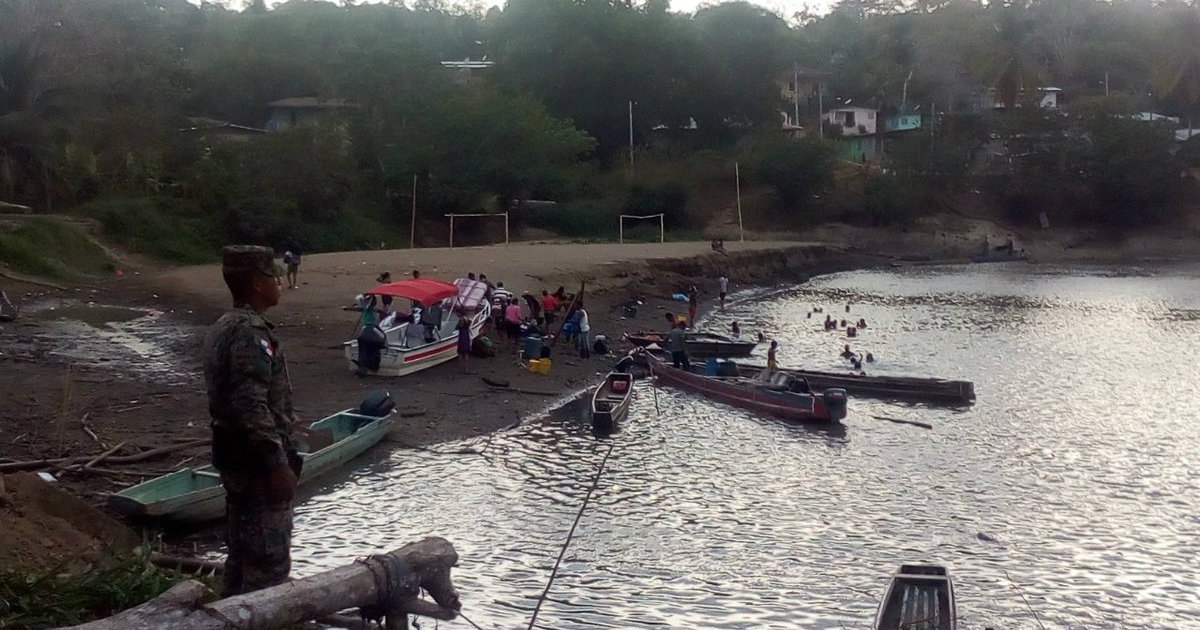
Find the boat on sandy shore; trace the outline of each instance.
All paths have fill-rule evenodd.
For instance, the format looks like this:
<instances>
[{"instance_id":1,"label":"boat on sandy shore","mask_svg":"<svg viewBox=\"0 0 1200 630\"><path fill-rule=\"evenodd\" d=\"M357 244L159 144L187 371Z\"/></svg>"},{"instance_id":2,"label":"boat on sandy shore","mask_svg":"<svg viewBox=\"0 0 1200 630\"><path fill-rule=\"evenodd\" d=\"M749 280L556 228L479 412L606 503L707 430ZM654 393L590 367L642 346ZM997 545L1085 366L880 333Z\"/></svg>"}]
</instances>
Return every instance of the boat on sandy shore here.
<instances>
[{"instance_id":1,"label":"boat on sandy shore","mask_svg":"<svg viewBox=\"0 0 1200 630\"><path fill-rule=\"evenodd\" d=\"M757 345L754 341L735 339L717 334L705 332L686 332L685 345L689 357L698 358L718 358L741 357L749 356ZM638 347L647 347L653 344L661 346L666 342L666 334L654 332L637 332L635 333L626 333L625 337L634 345Z\"/></svg>"},{"instance_id":2,"label":"boat on sandy shore","mask_svg":"<svg viewBox=\"0 0 1200 630\"><path fill-rule=\"evenodd\" d=\"M1015 262L1026 262L1030 259L1023 251L1009 252L1006 250L998 250L981 255L971 256L970 263L992 263Z\"/></svg>"},{"instance_id":3,"label":"boat on sandy shore","mask_svg":"<svg viewBox=\"0 0 1200 630\"><path fill-rule=\"evenodd\" d=\"M971 405L975 399L974 384L968 381L918 377L860 375L786 368L782 370L796 377L806 379L810 387L818 389L841 388L851 395L892 400L908 400L945 403L955 405ZM738 364L738 369L741 376L755 379L764 367Z\"/></svg>"},{"instance_id":4,"label":"boat on sandy shore","mask_svg":"<svg viewBox=\"0 0 1200 630\"><path fill-rule=\"evenodd\" d=\"M464 311L470 316L470 337L473 342L490 318L490 305L485 298L487 287L484 283L465 279L458 280L453 284L433 279L414 279L379 285L363 295L407 299L420 306L420 320L411 322L390 323L385 319L380 325L363 328L356 338L343 344L345 355L351 370L361 375L404 376L454 359L457 355L457 311Z\"/></svg>"},{"instance_id":5,"label":"boat on sandy shore","mask_svg":"<svg viewBox=\"0 0 1200 630\"><path fill-rule=\"evenodd\" d=\"M10 322L15 320L18 315L18 309L9 299L6 293L0 291L0 322Z\"/></svg>"},{"instance_id":6,"label":"boat on sandy shore","mask_svg":"<svg viewBox=\"0 0 1200 630\"><path fill-rule=\"evenodd\" d=\"M141 519L157 519L179 523L197 523L221 519L225 513L225 493L218 470L210 465L179 470L123 490L108 497L108 506L130 517ZM301 486L316 477L348 462L378 443L391 428L393 417L390 403L373 412L383 415L363 415L358 408L340 412L310 424L310 444L300 444L298 449L304 462L299 482Z\"/></svg>"},{"instance_id":7,"label":"boat on sandy shore","mask_svg":"<svg viewBox=\"0 0 1200 630\"><path fill-rule=\"evenodd\" d=\"M593 428L597 431L606 433L613 431L627 418L633 390L633 378L632 374L621 372L610 372L602 383L594 390L591 403L591 412Z\"/></svg>"},{"instance_id":8,"label":"boat on sandy shore","mask_svg":"<svg viewBox=\"0 0 1200 630\"><path fill-rule=\"evenodd\" d=\"M847 395L843 389L830 389L820 393L809 391L806 383L783 372L776 372L769 381L739 377L710 376L677 368L653 354L643 352L653 375L664 383L694 392L716 401L795 422L823 424L836 423L847 415Z\"/></svg>"},{"instance_id":9,"label":"boat on sandy shore","mask_svg":"<svg viewBox=\"0 0 1200 630\"><path fill-rule=\"evenodd\" d=\"M891 579L879 608L874 626L875 630L957 630L956 605L952 581L945 567L937 565L903 565Z\"/></svg>"}]
</instances>

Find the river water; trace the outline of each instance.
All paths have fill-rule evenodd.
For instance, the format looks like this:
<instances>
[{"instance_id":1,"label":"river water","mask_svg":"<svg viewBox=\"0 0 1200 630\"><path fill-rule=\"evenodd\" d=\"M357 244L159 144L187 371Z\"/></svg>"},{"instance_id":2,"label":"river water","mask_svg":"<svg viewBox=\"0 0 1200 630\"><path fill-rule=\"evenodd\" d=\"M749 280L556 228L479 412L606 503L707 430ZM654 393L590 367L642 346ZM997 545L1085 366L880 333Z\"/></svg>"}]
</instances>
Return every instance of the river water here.
<instances>
[{"instance_id":1,"label":"river water","mask_svg":"<svg viewBox=\"0 0 1200 630\"><path fill-rule=\"evenodd\" d=\"M1195 418L1200 407L1200 269L1179 267L1116 273L1025 265L980 265L845 273L819 278L799 288L744 296L706 321L712 329L737 319L745 331L765 330L781 342L781 364L846 370L838 354L845 342L880 359L869 372L942 376L975 381L978 402L963 409L852 399L843 430L818 430L786 425L665 388L640 383L627 427L609 441L594 438L579 404L486 440L439 446L440 452L397 450L338 479L298 509L295 540L296 574L306 574L433 534L451 539L462 557L455 574L467 615L484 628L524 628L601 460L612 452L537 622L540 628L868 628L889 575L901 562L926 561L948 565L956 581L961 628L1037 628L1034 612L1046 628L1200 628L1200 426ZM814 304L841 319L846 303L870 325L856 340L820 329L824 314L806 317ZM872 416L920 420L934 429L881 421ZM451 454L465 446L484 454Z\"/></svg>"}]
</instances>

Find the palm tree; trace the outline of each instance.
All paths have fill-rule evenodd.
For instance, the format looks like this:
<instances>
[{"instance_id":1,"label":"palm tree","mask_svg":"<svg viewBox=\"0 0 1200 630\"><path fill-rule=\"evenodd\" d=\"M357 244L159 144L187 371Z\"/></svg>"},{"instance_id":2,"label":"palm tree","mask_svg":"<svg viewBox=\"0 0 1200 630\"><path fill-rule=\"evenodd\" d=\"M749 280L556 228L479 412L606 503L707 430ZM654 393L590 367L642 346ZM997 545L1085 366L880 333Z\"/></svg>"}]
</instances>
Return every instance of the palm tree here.
<instances>
[{"instance_id":1,"label":"palm tree","mask_svg":"<svg viewBox=\"0 0 1200 630\"><path fill-rule=\"evenodd\" d=\"M1200 45L1183 45L1179 42L1200 42L1200 6L1179 6L1172 14L1173 36L1163 39L1171 44L1163 51L1165 62L1158 66L1153 73L1153 83L1160 98L1178 100L1188 115L1188 130L1192 129L1193 115L1200 113Z\"/></svg>"},{"instance_id":2,"label":"palm tree","mask_svg":"<svg viewBox=\"0 0 1200 630\"><path fill-rule=\"evenodd\" d=\"M1028 87L1037 87L1044 76L1044 72L1036 57L1037 48L1033 31L1033 26L1028 16L1019 7L998 5L995 9L995 17L993 27L1002 45L995 58L991 73L992 78L991 87L995 89L998 101L1009 108L1014 107L1020 99L1023 91Z\"/></svg>"}]
</instances>

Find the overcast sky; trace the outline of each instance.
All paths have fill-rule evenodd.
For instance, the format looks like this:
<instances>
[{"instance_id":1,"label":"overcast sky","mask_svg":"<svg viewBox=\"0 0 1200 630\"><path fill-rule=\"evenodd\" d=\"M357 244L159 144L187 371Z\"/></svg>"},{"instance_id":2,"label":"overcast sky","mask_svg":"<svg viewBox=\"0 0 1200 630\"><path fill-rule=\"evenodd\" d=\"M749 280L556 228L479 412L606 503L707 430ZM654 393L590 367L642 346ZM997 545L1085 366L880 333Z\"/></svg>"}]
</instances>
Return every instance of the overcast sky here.
<instances>
[{"instance_id":1,"label":"overcast sky","mask_svg":"<svg viewBox=\"0 0 1200 630\"><path fill-rule=\"evenodd\" d=\"M821 13L827 12L830 6L835 4L837 0L758 0L754 3L775 11L785 18L789 18L794 13L804 8L806 5L816 12ZM711 0L671 0L671 10L678 12L691 12L703 4L712 4ZM489 0L478 0L483 6L502 5L504 2L496 2ZM268 5L278 4L285 0L268 0ZM381 2L385 0L360 0L364 2ZM234 0L229 3L236 7L239 0ZM466 0L463 4L472 4L472 0ZM456 0L447 0L452 4ZM199 4L199 0L195 0Z\"/></svg>"}]
</instances>

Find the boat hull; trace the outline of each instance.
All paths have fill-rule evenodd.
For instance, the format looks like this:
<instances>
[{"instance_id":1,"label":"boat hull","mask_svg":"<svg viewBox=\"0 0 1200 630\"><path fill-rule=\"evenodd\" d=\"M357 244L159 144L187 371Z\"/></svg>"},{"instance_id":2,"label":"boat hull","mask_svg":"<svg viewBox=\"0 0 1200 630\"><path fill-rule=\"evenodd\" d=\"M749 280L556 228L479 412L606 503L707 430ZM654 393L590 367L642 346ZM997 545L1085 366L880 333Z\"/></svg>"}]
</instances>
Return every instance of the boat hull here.
<instances>
[{"instance_id":1,"label":"boat hull","mask_svg":"<svg viewBox=\"0 0 1200 630\"><path fill-rule=\"evenodd\" d=\"M845 417L847 412L847 400L844 392L834 391L821 394L802 394L774 391L748 383L743 379L727 379L696 374L672 367L656 357L649 357L650 371L664 383L692 391L719 402L799 423L827 424L836 423Z\"/></svg>"},{"instance_id":2,"label":"boat hull","mask_svg":"<svg viewBox=\"0 0 1200 630\"><path fill-rule=\"evenodd\" d=\"M631 374L614 372L607 375L604 382L594 390L591 405L591 409L593 428L599 432L612 432L627 418L633 390L633 378ZM621 394L614 391L611 384L616 381L622 381L627 383L625 391Z\"/></svg>"},{"instance_id":3,"label":"boat hull","mask_svg":"<svg viewBox=\"0 0 1200 630\"><path fill-rule=\"evenodd\" d=\"M185 469L156 478L109 496L109 505L118 511L134 518L167 520L173 522L203 522L220 519L225 515L225 492L216 469L210 465ZM392 427L392 416L377 418L359 415L348 410L313 423L310 428L315 431L330 430L337 439L330 445L310 453L301 452L304 464L299 481L300 486L348 462L378 443Z\"/></svg>"},{"instance_id":4,"label":"boat hull","mask_svg":"<svg viewBox=\"0 0 1200 630\"><path fill-rule=\"evenodd\" d=\"M687 333L685 340L685 347L689 356L696 359L746 357L751 355L758 343L749 341L741 341L709 333L693 333ZM666 337L664 333L638 333L626 334L626 338L634 345L638 347L646 347L652 344L664 345Z\"/></svg>"},{"instance_id":5,"label":"boat hull","mask_svg":"<svg viewBox=\"0 0 1200 630\"><path fill-rule=\"evenodd\" d=\"M957 611L952 580L944 567L933 565L902 565L899 571L892 577L878 610L874 626L875 630L957 630Z\"/></svg>"},{"instance_id":6,"label":"boat hull","mask_svg":"<svg viewBox=\"0 0 1200 630\"><path fill-rule=\"evenodd\" d=\"M923 401L935 401L969 406L975 399L973 382L930 378L869 376L794 369L783 370L798 378L804 378L813 389L841 388L851 395L887 399L903 399ZM763 368L759 366L739 365L739 373L748 378L755 378Z\"/></svg>"},{"instance_id":7,"label":"boat hull","mask_svg":"<svg viewBox=\"0 0 1200 630\"><path fill-rule=\"evenodd\" d=\"M451 335L434 342L412 348L403 345L403 325L386 330L388 344L382 349L379 369L374 371L361 370L358 364L358 344L357 339L343 343L344 353L351 371L365 375L396 377L405 376L452 360L457 357L457 335ZM485 308L473 316L471 324L471 341L478 337L488 320L489 309Z\"/></svg>"}]
</instances>

